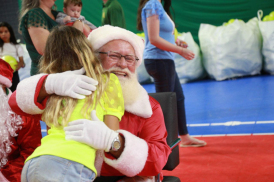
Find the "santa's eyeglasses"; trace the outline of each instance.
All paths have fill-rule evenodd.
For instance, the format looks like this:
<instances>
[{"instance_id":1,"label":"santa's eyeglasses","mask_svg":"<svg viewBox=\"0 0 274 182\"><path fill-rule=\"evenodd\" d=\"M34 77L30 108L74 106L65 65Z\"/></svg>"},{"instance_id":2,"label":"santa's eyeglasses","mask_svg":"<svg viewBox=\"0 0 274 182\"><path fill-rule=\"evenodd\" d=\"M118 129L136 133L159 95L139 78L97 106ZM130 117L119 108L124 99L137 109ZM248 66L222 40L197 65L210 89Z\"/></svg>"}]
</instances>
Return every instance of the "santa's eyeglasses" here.
<instances>
[{"instance_id":1,"label":"santa's eyeglasses","mask_svg":"<svg viewBox=\"0 0 274 182\"><path fill-rule=\"evenodd\" d=\"M128 66L129 65L133 65L137 60L138 62L139 58L133 55L125 55L125 56L117 52L111 51L107 51L109 52L96 52L100 54L105 54L112 60L116 62L120 61L122 58L123 56L126 61Z\"/></svg>"}]
</instances>

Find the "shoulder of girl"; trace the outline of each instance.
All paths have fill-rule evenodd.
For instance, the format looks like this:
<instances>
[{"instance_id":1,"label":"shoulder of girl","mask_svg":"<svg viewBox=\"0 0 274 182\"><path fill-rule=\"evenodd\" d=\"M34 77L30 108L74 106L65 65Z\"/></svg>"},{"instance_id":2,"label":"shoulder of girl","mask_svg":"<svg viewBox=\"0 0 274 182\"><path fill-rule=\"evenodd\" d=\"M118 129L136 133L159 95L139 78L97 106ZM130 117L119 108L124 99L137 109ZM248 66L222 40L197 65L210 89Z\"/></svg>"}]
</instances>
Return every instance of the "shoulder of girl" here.
<instances>
[{"instance_id":1,"label":"shoulder of girl","mask_svg":"<svg viewBox=\"0 0 274 182\"><path fill-rule=\"evenodd\" d=\"M114 73L110 73L110 79L114 80L118 80L118 78Z\"/></svg>"}]
</instances>

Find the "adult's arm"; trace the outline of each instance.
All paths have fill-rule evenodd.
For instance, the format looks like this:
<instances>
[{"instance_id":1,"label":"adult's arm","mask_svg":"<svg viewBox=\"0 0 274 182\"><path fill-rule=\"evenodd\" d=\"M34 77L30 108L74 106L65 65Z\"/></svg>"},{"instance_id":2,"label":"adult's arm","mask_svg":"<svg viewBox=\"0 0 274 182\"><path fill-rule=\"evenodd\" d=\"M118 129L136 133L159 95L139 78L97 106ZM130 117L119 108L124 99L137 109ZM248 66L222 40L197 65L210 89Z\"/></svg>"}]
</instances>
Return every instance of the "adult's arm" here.
<instances>
[{"instance_id":1,"label":"adult's arm","mask_svg":"<svg viewBox=\"0 0 274 182\"><path fill-rule=\"evenodd\" d=\"M20 68L24 68L25 67L25 63L24 62L23 57L19 57L19 62L18 63L16 71L17 69L17 72Z\"/></svg>"},{"instance_id":2,"label":"adult's arm","mask_svg":"<svg viewBox=\"0 0 274 182\"><path fill-rule=\"evenodd\" d=\"M47 39L50 33L49 31L41 27L34 27L32 26L28 28L28 31L34 46L37 51L40 55L43 55L44 53L44 51L46 44Z\"/></svg>"},{"instance_id":3,"label":"adult's arm","mask_svg":"<svg viewBox=\"0 0 274 182\"><path fill-rule=\"evenodd\" d=\"M19 61L17 67L17 72L20 68L24 68L25 66L24 59L23 61L24 52L23 47L19 44L17 45L16 46L17 51L17 55L19 59Z\"/></svg>"},{"instance_id":4,"label":"adult's arm","mask_svg":"<svg viewBox=\"0 0 274 182\"><path fill-rule=\"evenodd\" d=\"M169 147L166 142L167 132L165 126L162 110L158 103L153 105L153 115L149 118L144 120L144 124L140 130L140 133L136 136L129 132L124 130L118 130L119 133L123 135L125 142L124 149L119 158L116 159L105 153L105 157L104 159L106 163L116 169L123 174L127 176L132 177L137 175L142 176L154 176L161 172L162 169L166 163L169 155L171 151Z\"/></svg>"},{"instance_id":5,"label":"adult's arm","mask_svg":"<svg viewBox=\"0 0 274 182\"><path fill-rule=\"evenodd\" d=\"M47 102L46 96L44 100L38 101L37 99L43 86L44 82L48 75L42 74L37 74L39 75L32 76L23 80L18 84L17 89L16 91L12 93L11 97L9 99L9 104L11 108L16 114L25 116L29 116L33 115L42 114L46 106L46 100Z\"/></svg>"},{"instance_id":6,"label":"adult's arm","mask_svg":"<svg viewBox=\"0 0 274 182\"><path fill-rule=\"evenodd\" d=\"M181 47L171 43L160 37L159 31L160 29L160 24L159 20L158 15L153 15L147 18L147 24L148 36L150 43L158 48L163 50L172 52L180 54L180 55L189 60L193 59L195 55L189 50L183 47Z\"/></svg>"},{"instance_id":7,"label":"adult's arm","mask_svg":"<svg viewBox=\"0 0 274 182\"><path fill-rule=\"evenodd\" d=\"M16 92L13 93L9 100L9 103L13 111L20 115L31 114L31 115L42 114L46 106L47 97L53 94L64 96L68 96L74 98L81 99L85 98L85 95L89 95L96 90L97 81L91 78L84 75L85 71L83 67L82 69L72 71L68 71L61 73L52 74L48 75L44 74L40 74L27 78L23 80L18 84Z\"/></svg>"}]
</instances>

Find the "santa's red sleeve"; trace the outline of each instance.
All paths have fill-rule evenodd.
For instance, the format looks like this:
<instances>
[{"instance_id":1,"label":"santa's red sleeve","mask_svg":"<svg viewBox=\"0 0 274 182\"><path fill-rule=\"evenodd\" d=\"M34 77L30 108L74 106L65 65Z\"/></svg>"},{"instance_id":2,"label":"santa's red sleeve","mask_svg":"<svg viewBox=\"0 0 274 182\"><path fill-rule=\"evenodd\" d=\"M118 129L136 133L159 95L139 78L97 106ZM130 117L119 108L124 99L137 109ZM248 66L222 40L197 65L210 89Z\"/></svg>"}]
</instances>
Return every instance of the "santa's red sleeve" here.
<instances>
[{"instance_id":1,"label":"santa's red sleeve","mask_svg":"<svg viewBox=\"0 0 274 182\"><path fill-rule=\"evenodd\" d=\"M164 121L164 117L160 105L155 99L151 104L153 113L150 118L145 119L143 126L137 136L125 130L117 130L125 137L125 147L123 152L117 160L109 156L111 155L105 155L104 161L109 165L116 169L121 173L129 177L137 176L155 176L161 172L167 161L171 150L166 141L167 133Z\"/></svg>"},{"instance_id":2,"label":"santa's red sleeve","mask_svg":"<svg viewBox=\"0 0 274 182\"><path fill-rule=\"evenodd\" d=\"M9 104L12 110L17 114L22 116L26 116L33 117L33 115L38 115L42 114L46 106L47 98L42 101L42 103L37 102L37 99L41 89L45 80L48 75L42 74L37 74L39 75L32 76L21 81L20 82L17 87L16 91L13 93L9 99Z\"/></svg>"}]
</instances>

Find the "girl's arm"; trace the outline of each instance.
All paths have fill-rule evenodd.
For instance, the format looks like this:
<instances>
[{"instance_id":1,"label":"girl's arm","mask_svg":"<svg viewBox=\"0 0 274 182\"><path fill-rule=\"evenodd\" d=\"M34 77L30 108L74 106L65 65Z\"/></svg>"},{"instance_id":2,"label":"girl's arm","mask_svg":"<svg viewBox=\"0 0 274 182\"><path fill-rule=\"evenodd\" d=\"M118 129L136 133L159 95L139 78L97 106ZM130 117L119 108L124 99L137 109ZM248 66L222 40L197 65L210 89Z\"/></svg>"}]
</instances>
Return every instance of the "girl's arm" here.
<instances>
[{"instance_id":1,"label":"girl's arm","mask_svg":"<svg viewBox=\"0 0 274 182\"><path fill-rule=\"evenodd\" d=\"M167 41L159 36L160 24L158 15L154 15L147 18L147 24L148 36L150 43L160 49L167 51L174 52L179 54L188 60L189 60L193 59L195 55L194 54L193 52L187 49L173 44Z\"/></svg>"},{"instance_id":2,"label":"girl's arm","mask_svg":"<svg viewBox=\"0 0 274 182\"><path fill-rule=\"evenodd\" d=\"M47 39L50 33L49 31L43 28L39 27L29 27L28 30L30 36L35 48L36 48L37 52L41 55L43 55L46 44Z\"/></svg>"},{"instance_id":3,"label":"girl's arm","mask_svg":"<svg viewBox=\"0 0 274 182\"><path fill-rule=\"evenodd\" d=\"M105 115L104 119L104 123L111 129L115 131L119 129L119 121L117 117L112 115ZM125 140L123 136L119 134L119 137L121 146L119 150L118 151L114 151L110 150L109 152L113 157L118 158L119 158L122 153L124 149L124 146Z\"/></svg>"},{"instance_id":4,"label":"girl's arm","mask_svg":"<svg viewBox=\"0 0 274 182\"><path fill-rule=\"evenodd\" d=\"M115 131L119 129L119 120L116 116L110 115L105 115L104 118L104 122L110 129L115 130Z\"/></svg>"},{"instance_id":5,"label":"girl's arm","mask_svg":"<svg viewBox=\"0 0 274 182\"><path fill-rule=\"evenodd\" d=\"M17 72L20 68L24 68L25 67L25 63L24 62L23 57L19 57L19 62L17 66Z\"/></svg>"}]
</instances>

